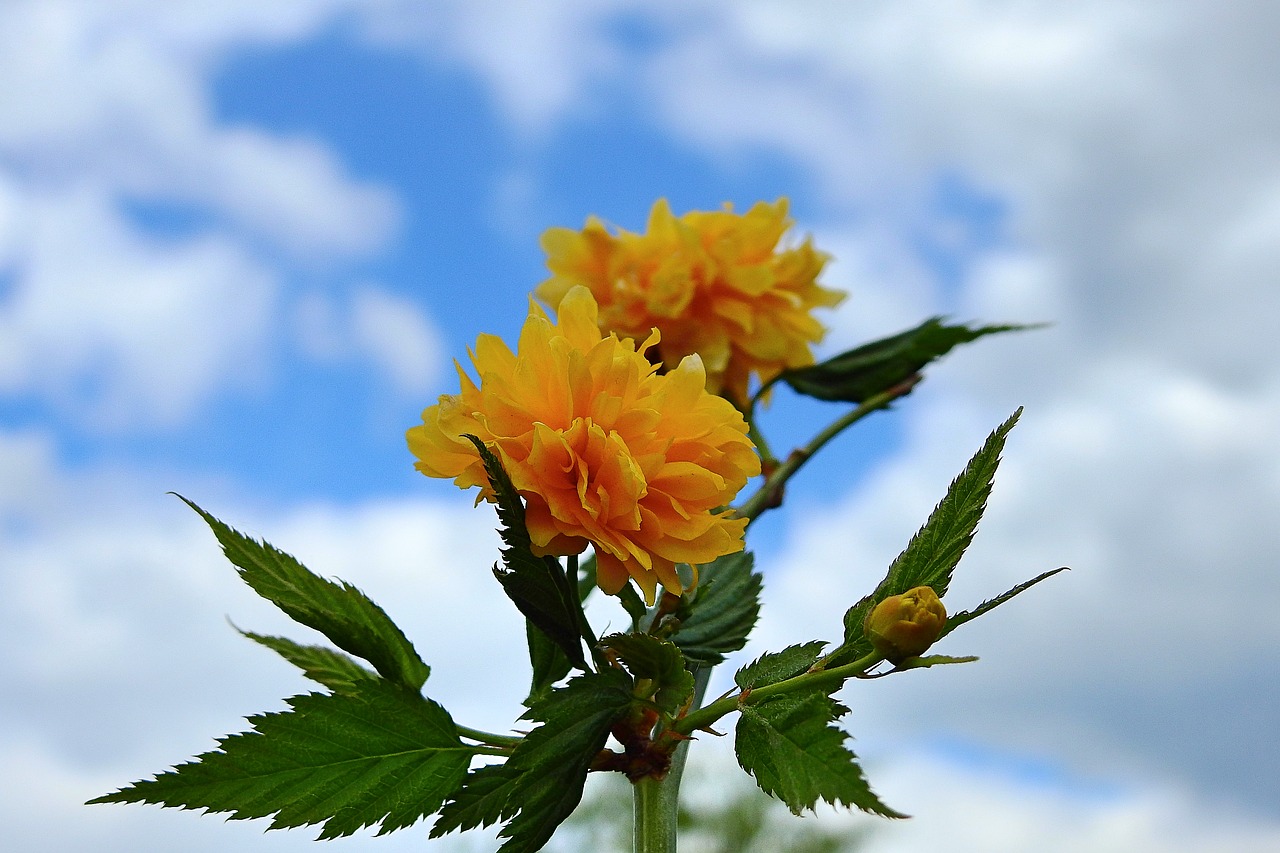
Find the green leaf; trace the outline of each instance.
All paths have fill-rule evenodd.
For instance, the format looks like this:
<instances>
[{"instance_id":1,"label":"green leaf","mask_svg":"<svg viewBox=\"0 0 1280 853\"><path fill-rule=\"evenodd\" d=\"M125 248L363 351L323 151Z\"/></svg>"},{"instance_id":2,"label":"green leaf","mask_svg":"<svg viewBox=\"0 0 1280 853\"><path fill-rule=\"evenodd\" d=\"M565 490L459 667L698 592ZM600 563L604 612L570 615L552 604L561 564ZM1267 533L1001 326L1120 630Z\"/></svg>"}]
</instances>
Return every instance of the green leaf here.
<instances>
[{"instance_id":1,"label":"green leaf","mask_svg":"<svg viewBox=\"0 0 1280 853\"><path fill-rule=\"evenodd\" d=\"M843 711L822 689L781 694L743 707L737 724L735 749L740 766L754 777L762 790L782 800L796 815L814 807L819 799L834 805L844 804L887 817L906 817L882 803L870 788L854 755L844 745L847 734L828 724Z\"/></svg>"},{"instance_id":2,"label":"green leaf","mask_svg":"<svg viewBox=\"0 0 1280 853\"><path fill-rule=\"evenodd\" d=\"M750 552L741 552L723 556L700 568L698 586L694 594L683 602L674 615L680 625L670 638L690 660L715 665L724 661L726 655L743 647L758 618L763 577L753 570L754 558Z\"/></svg>"},{"instance_id":3,"label":"green leaf","mask_svg":"<svg viewBox=\"0 0 1280 853\"><path fill-rule=\"evenodd\" d=\"M557 828L579 803L590 765L607 741L612 724L628 709L632 700L630 678L619 669L606 669L601 672L580 675L535 704L526 716L543 723L525 736L504 765L481 768L469 775L464 785L442 809L430 836L434 838L455 830L462 830L510 819L499 835L506 839L498 853L532 853L541 849Z\"/></svg>"},{"instance_id":4,"label":"green leaf","mask_svg":"<svg viewBox=\"0 0 1280 853\"><path fill-rule=\"evenodd\" d=\"M141 802L227 813L234 819L273 817L271 829L323 824L320 840L344 836L377 823L381 834L405 827L436 811L461 783L474 751L461 743L450 715L433 701L383 680L364 680L342 693L300 695L287 700L292 710L248 718L255 730L220 739L219 748L154 778L90 801L94 803Z\"/></svg>"},{"instance_id":5,"label":"green leaf","mask_svg":"<svg viewBox=\"0 0 1280 853\"><path fill-rule=\"evenodd\" d=\"M864 598L847 611L844 618L845 634L843 644L825 658L823 664L827 668L856 660L871 651L871 645L862 632L867 613L881 600L923 585L931 586L940 598L946 593L954 570L971 541L985 508L1006 438L1022 412L1021 407L991 434L951 484L946 494L925 523L891 565L885 577L872 594Z\"/></svg>"},{"instance_id":6,"label":"green leaf","mask_svg":"<svg viewBox=\"0 0 1280 853\"><path fill-rule=\"evenodd\" d=\"M616 633L602 638L599 644L612 650L618 658L637 681L643 679L653 682L652 698L660 710L668 714L673 714L688 701L694 691L694 675L686 668L684 656L679 648L670 642L648 634Z\"/></svg>"},{"instance_id":7,"label":"green leaf","mask_svg":"<svg viewBox=\"0 0 1280 853\"><path fill-rule=\"evenodd\" d=\"M818 659L827 643L823 641L812 641L807 643L790 646L778 653L766 653L756 660L738 670L735 676L735 683L744 690L752 689L779 682L806 672Z\"/></svg>"},{"instance_id":8,"label":"green leaf","mask_svg":"<svg viewBox=\"0 0 1280 853\"><path fill-rule=\"evenodd\" d=\"M945 636L958 627L982 615L1016 596L1042 581L1059 573L1068 570L1068 567L1060 567L1041 574L1016 586L995 598L985 601L972 611L963 611L950 615L944 628L939 638Z\"/></svg>"},{"instance_id":9,"label":"green leaf","mask_svg":"<svg viewBox=\"0 0 1280 853\"><path fill-rule=\"evenodd\" d=\"M264 542L258 542L229 527L186 498L178 496L200 515L211 528L229 560L236 566L241 577L254 591L271 602L296 621L321 632L340 648L369 662L384 678L415 691L420 690L430 672L408 639L382 609L356 588L345 582L335 583L313 574L291 556Z\"/></svg>"},{"instance_id":10,"label":"green leaf","mask_svg":"<svg viewBox=\"0 0 1280 853\"><path fill-rule=\"evenodd\" d=\"M356 683L378 678L377 674L367 669L345 654L323 646L313 645L303 645L282 637L263 635L236 628L242 635L278 653L286 660L302 670L305 676L336 692L349 692Z\"/></svg>"},{"instance_id":11,"label":"green leaf","mask_svg":"<svg viewBox=\"0 0 1280 853\"><path fill-rule=\"evenodd\" d=\"M1024 325L992 325L971 329L964 325L946 325L941 317L934 317L914 328L858 347L815 365L786 371L779 377L799 393L822 400L858 403L912 379L928 364L944 355L956 346L992 334L1036 328Z\"/></svg>"},{"instance_id":12,"label":"green leaf","mask_svg":"<svg viewBox=\"0 0 1280 853\"><path fill-rule=\"evenodd\" d=\"M551 557L534 556L526 525L524 504L497 457L476 436L466 435L476 448L482 460L497 502L497 511L501 525L499 532L505 546L502 550L502 567L494 566L494 573L506 593L523 615L559 647L574 666L588 670L582 649L585 627L582 623L580 598L558 561Z\"/></svg>"},{"instance_id":13,"label":"green leaf","mask_svg":"<svg viewBox=\"0 0 1280 853\"><path fill-rule=\"evenodd\" d=\"M524 703L528 707L538 700L545 698L555 683L563 679L572 670L572 664L559 646L531 622L526 619L526 632L532 671L530 692Z\"/></svg>"}]
</instances>

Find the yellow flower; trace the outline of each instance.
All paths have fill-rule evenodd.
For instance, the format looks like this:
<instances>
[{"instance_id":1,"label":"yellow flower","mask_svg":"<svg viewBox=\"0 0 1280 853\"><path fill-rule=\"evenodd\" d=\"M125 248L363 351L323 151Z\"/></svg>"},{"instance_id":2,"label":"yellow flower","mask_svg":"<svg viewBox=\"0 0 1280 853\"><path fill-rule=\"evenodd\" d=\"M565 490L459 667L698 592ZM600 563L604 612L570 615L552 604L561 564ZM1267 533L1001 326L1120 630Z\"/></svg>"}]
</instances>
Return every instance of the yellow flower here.
<instances>
[{"instance_id":1,"label":"yellow flower","mask_svg":"<svg viewBox=\"0 0 1280 853\"><path fill-rule=\"evenodd\" d=\"M947 617L946 608L930 586L918 586L902 594L887 597L869 611L864 621L864 633L875 650L891 662L897 664L910 657L922 655L936 640L946 624Z\"/></svg>"},{"instance_id":2,"label":"yellow flower","mask_svg":"<svg viewBox=\"0 0 1280 853\"><path fill-rule=\"evenodd\" d=\"M567 556L595 546L600 588L613 595L634 577L651 604L658 584L677 594L684 590L674 566L703 564L743 548L744 521L723 508L761 467L742 416L727 400L708 394L702 362L694 355L663 375L643 354L660 339L656 331L642 345L600 332L595 301L588 289L571 288L561 300L556 324L532 303L515 354L495 336L481 335L470 358L479 376L478 385L459 367L461 394L443 396L423 413L423 423L406 434L418 469L428 476L450 478L461 488L480 486L484 497L489 485L479 455L464 435L477 435L500 459L526 503L526 521L536 553Z\"/></svg>"},{"instance_id":3,"label":"yellow flower","mask_svg":"<svg viewBox=\"0 0 1280 853\"><path fill-rule=\"evenodd\" d=\"M649 353L671 369L692 352L701 355L708 375L708 389L745 404L752 375L765 383L786 369L812 364L811 344L820 341L826 331L809 313L816 307L833 307L845 296L815 283L828 258L807 240L797 248L778 249L779 240L792 224L787 217L788 200L755 204L746 214L737 215L728 204L723 211L693 211L676 218L664 198L653 205L646 233L609 232L601 221L591 216L582 230L551 228L541 238L551 276L538 287L536 295L555 309L574 285L588 286L599 304L601 328L638 341L646 339L653 327L662 333L661 345Z\"/></svg>"}]
</instances>

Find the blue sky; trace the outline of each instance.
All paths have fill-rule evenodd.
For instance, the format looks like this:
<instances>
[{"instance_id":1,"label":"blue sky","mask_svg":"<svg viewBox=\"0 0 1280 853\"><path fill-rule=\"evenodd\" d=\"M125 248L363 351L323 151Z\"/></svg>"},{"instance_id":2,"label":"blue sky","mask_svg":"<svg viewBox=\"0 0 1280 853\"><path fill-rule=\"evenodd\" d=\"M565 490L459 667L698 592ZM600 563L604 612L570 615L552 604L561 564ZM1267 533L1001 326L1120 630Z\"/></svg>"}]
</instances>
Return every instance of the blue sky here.
<instances>
[{"instance_id":1,"label":"blue sky","mask_svg":"<svg viewBox=\"0 0 1280 853\"><path fill-rule=\"evenodd\" d=\"M789 197L798 231L835 256L824 281L851 294L827 319L829 353L943 312L969 321L1051 321L1052 328L958 350L893 415L872 418L794 482L786 509L752 531L770 586L754 653L838 631L841 611L874 583L987 432L1023 403L989 513L947 603L964 607L1061 563L1075 571L960 633L945 652L981 654L980 665L848 689L855 735L883 795L918 818L877 832L871 850L1271 850L1280 839L1276 728L1280 585L1274 574L1280 489L1276 267L1280 243L1280 65L1272 51L1280 20L1267 4L961 3L929 11L878 3L539 4L367 2L12 2L0 15L0 310L0 616L0 821L32 850L295 849L310 838L153 809L83 809L83 799L188 757L304 685L226 626L286 630L236 579L196 520L164 492L173 489L388 604L435 668L432 694L469 724L508 728L520 698L473 661L501 659L521 635L486 571L495 556L488 517L464 493L414 473L402 436L426 404L455 387L451 364L482 331L513 337L544 269L538 234L594 215L635 230L660 195L681 211ZM809 436L835 411L780 394L764 425L780 448ZM418 831L339 843L350 849L421 845ZM727 758L708 744L707 768Z\"/></svg>"}]
</instances>

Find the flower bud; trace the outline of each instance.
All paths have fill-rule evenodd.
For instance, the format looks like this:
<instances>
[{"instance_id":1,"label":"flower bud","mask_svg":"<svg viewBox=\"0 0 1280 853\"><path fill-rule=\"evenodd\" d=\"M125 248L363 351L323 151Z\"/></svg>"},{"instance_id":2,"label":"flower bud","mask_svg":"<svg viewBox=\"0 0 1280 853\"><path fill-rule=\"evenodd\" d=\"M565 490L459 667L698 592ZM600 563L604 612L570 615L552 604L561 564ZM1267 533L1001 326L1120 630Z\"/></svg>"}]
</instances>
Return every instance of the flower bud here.
<instances>
[{"instance_id":1,"label":"flower bud","mask_svg":"<svg viewBox=\"0 0 1280 853\"><path fill-rule=\"evenodd\" d=\"M945 607L932 588L928 586L918 586L902 594L891 596L878 603L868 614L864 622L864 633L876 651L895 664L924 653L938 637L945 625L947 617Z\"/></svg>"}]
</instances>

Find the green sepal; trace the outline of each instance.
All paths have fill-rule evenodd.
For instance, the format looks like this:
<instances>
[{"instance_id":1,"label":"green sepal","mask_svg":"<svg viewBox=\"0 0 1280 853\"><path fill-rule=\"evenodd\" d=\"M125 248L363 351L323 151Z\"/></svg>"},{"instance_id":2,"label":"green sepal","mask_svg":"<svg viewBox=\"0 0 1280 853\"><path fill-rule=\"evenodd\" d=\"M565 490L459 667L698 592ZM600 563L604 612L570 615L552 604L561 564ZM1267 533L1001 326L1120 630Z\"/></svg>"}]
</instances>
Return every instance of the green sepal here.
<instances>
[{"instance_id":1,"label":"green sepal","mask_svg":"<svg viewBox=\"0 0 1280 853\"><path fill-rule=\"evenodd\" d=\"M823 660L823 667L829 668L858 659L873 650L870 641L864 636L863 627L868 611L885 598L903 593L917 586L930 586L940 598L946 593L954 570L971 541L985 508L1007 435L1022 414L1020 409L992 432L956 478L928 519L890 566L886 575L871 595L865 597L847 611L844 617L844 641Z\"/></svg>"},{"instance_id":2,"label":"green sepal","mask_svg":"<svg viewBox=\"0 0 1280 853\"><path fill-rule=\"evenodd\" d=\"M758 618L763 577L754 570L754 555L746 551L726 555L700 567L698 585L692 596L685 599L673 614L679 626L669 637L684 653L689 660L714 665L722 663L727 655L743 647Z\"/></svg>"},{"instance_id":3,"label":"green sepal","mask_svg":"<svg viewBox=\"0 0 1280 853\"><path fill-rule=\"evenodd\" d=\"M911 329L852 349L818 364L783 372L779 377L799 393L822 400L861 403L873 396L891 389L915 377L926 365L948 353L955 346L992 334L1036 328L1028 325L990 325L971 329L964 325L948 325L939 317L934 317Z\"/></svg>"},{"instance_id":4,"label":"green sepal","mask_svg":"<svg viewBox=\"0 0 1280 853\"><path fill-rule=\"evenodd\" d=\"M226 525L183 496L176 495L201 516L211 528L229 560L235 565L242 579L257 593L274 604L294 620L320 632L341 649L367 661L386 679L416 692L420 690L431 672L400 629L381 608L355 587L345 582L331 582L312 573L291 556L264 542L258 542Z\"/></svg>"},{"instance_id":5,"label":"green sepal","mask_svg":"<svg viewBox=\"0 0 1280 853\"><path fill-rule=\"evenodd\" d=\"M237 628L238 632L247 638L275 651L287 661L300 669L306 677L336 692L349 692L357 683L380 678L376 673L362 666L350 656L324 646L300 644L283 637L263 635Z\"/></svg>"},{"instance_id":6,"label":"green sepal","mask_svg":"<svg viewBox=\"0 0 1280 853\"><path fill-rule=\"evenodd\" d=\"M525 520L524 504L498 458L474 435L466 435L476 448L482 460L496 499L498 516L501 523L499 533L504 543L501 566L495 565L493 571L507 595L525 617L559 647L574 666L584 670L588 669L582 650L583 630L580 600L559 562L551 556L534 556Z\"/></svg>"},{"instance_id":7,"label":"green sepal","mask_svg":"<svg viewBox=\"0 0 1280 853\"><path fill-rule=\"evenodd\" d=\"M776 683L804 673L817 661L827 643L823 641L811 641L807 643L793 645L777 653L767 653L739 669L735 675L735 682L740 689L748 690Z\"/></svg>"},{"instance_id":8,"label":"green sepal","mask_svg":"<svg viewBox=\"0 0 1280 853\"><path fill-rule=\"evenodd\" d=\"M649 634L616 633L601 638L600 645L611 650L637 682L644 680L652 683L652 692L646 693L660 710L668 715L673 714L689 700L694 690L694 676L686 667L685 659L680 649L672 643Z\"/></svg>"},{"instance_id":9,"label":"green sepal","mask_svg":"<svg viewBox=\"0 0 1280 853\"><path fill-rule=\"evenodd\" d=\"M828 724L848 710L833 701L821 688L780 694L742 708L736 728L735 752L741 767L754 777L761 790L781 800L797 815L814 807L819 799L833 805L849 805L881 816L899 818L906 816L884 805L870 788L855 755L844 746L845 732Z\"/></svg>"},{"instance_id":10,"label":"green sepal","mask_svg":"<svg viewBox=\"0 0 1280 853\"><path fill-rule=\"evenodd\" d=\"M409 826L437 810L462 782L474 751L459 740L453 720L441 706L422 696L379 678L353 684L341 693L300 695L287 700L292 710L249 717L253 730L220 739L219 748L165 773L88 802L92 804L140 802L229 814L232 819L272 817L271 829L323 824L319 839L342 837L378 823L378 835Z\"/></svg>"},{"instance_id":11,"label":"green sepal","mask_svg":"<svg viewBox=\"0 0 1280 853\"><path fill-rule=\"evenodd\" d=\"M939 638L944 637L956 628L982 615L1016 596L1042 581L1061 572L1069 570L1069 567L1061 567L1045 572L1012 588L1001 595L983 602L972 611L961 611L949 616Z\"/></svg>"},{"instance_id":12,"label":"green sepal","mask_svg":"<svg viewBox=\"0 0 1280 853\"><path fill-rule=\"evenodd\" d=\"M535 703L525 716L542 723L522 739L505 764L479 768L468 776L463 785L443 807L430 835L434 838L455 831L507 821L499 836L506 839L498 853L533 853L540 850L579 803L591 763L606 744L612 724L632 705L631 680L621 669L605 669L598 673L581 674Z\"/></svg>"}]
</instances>

